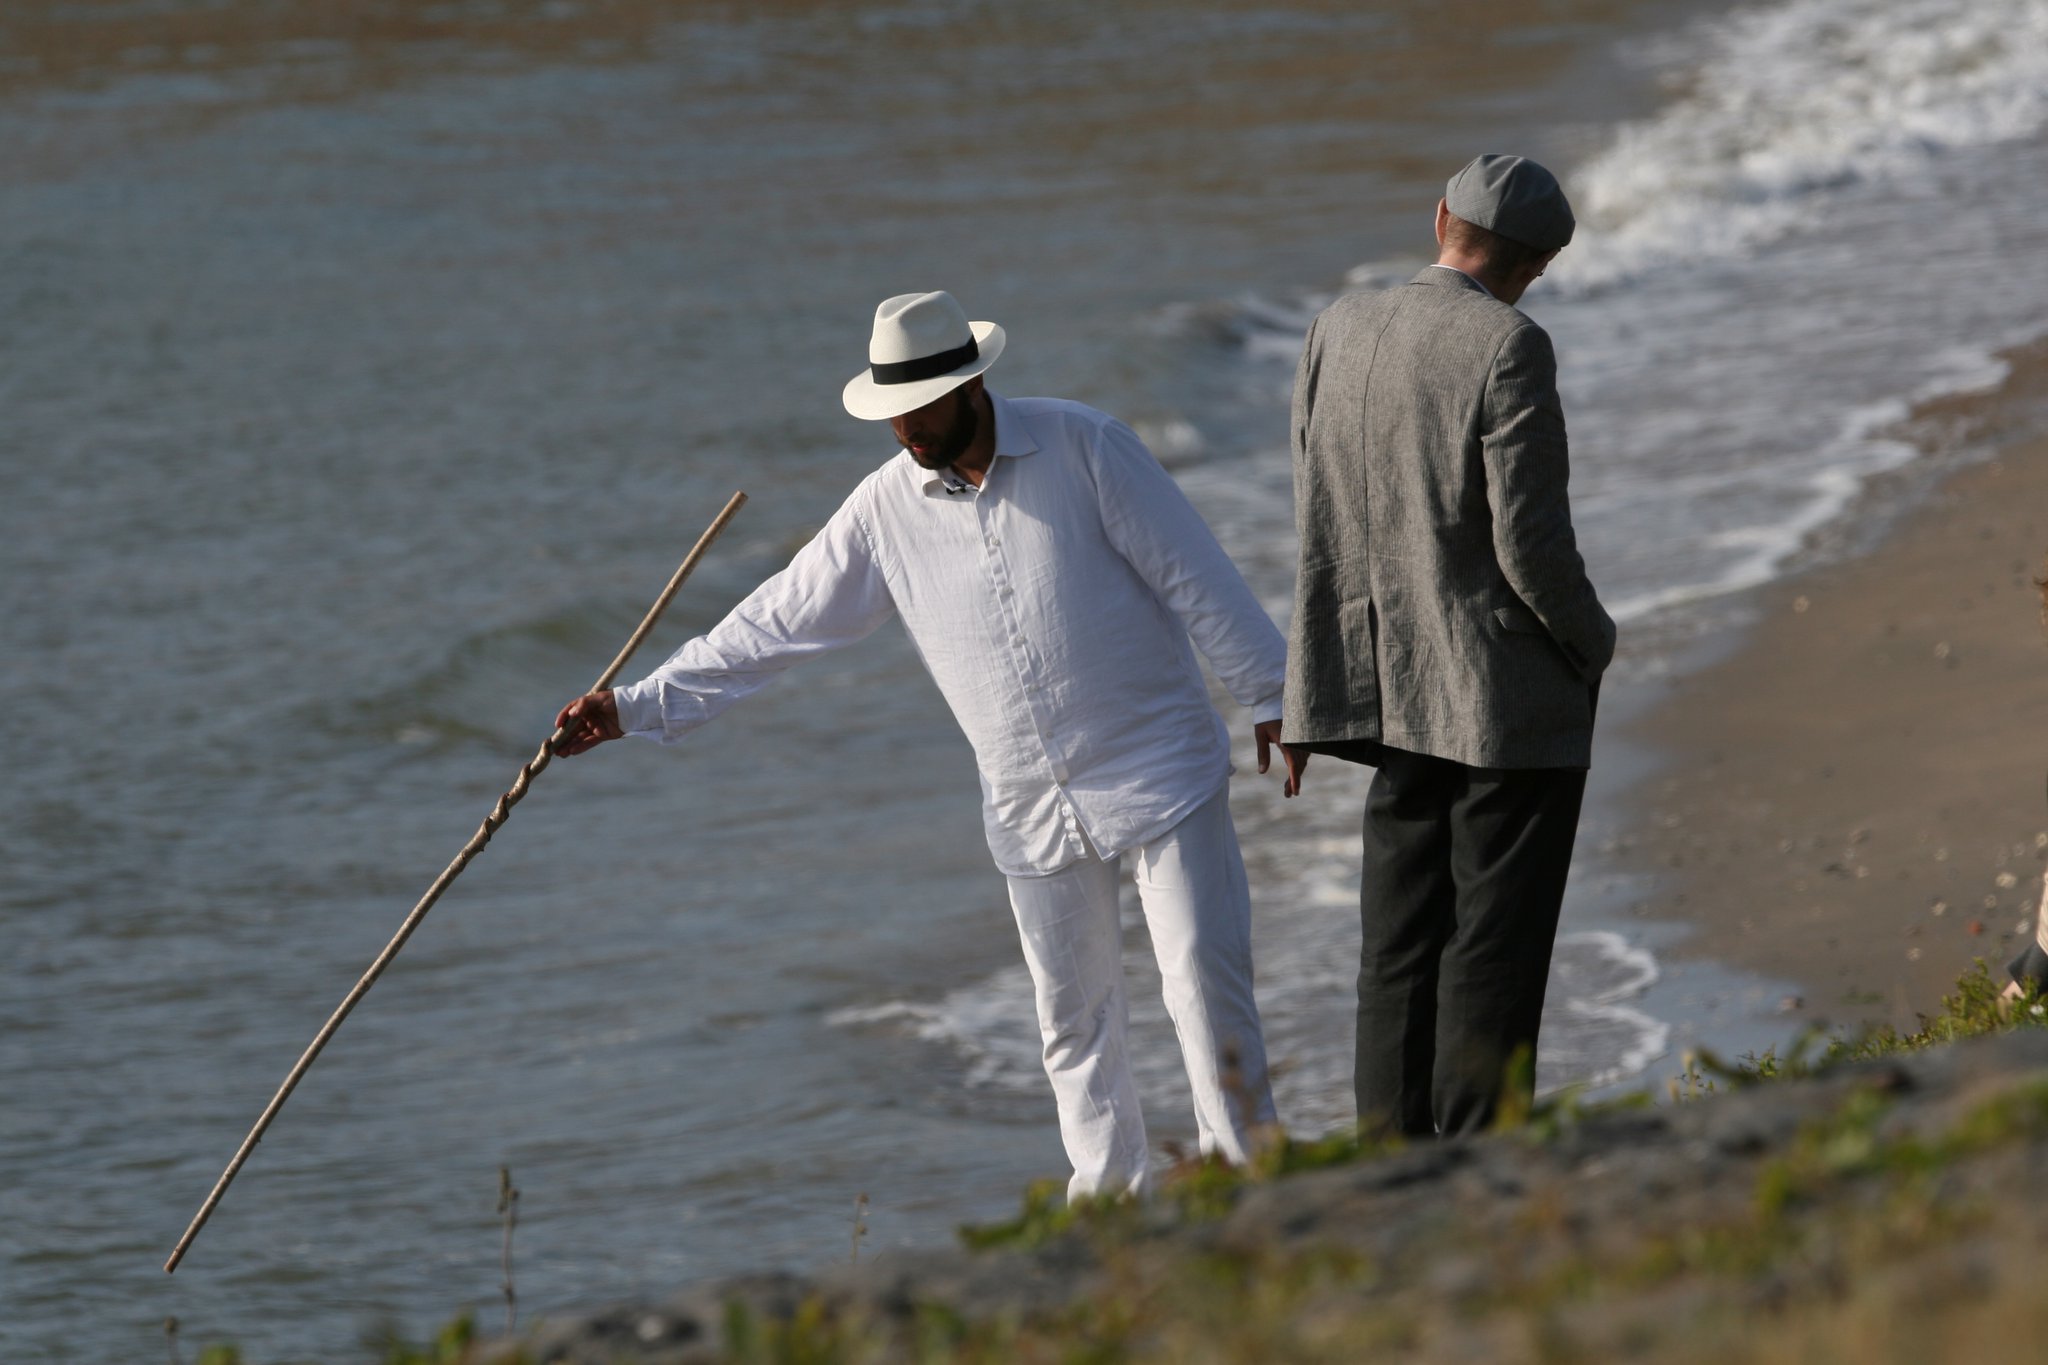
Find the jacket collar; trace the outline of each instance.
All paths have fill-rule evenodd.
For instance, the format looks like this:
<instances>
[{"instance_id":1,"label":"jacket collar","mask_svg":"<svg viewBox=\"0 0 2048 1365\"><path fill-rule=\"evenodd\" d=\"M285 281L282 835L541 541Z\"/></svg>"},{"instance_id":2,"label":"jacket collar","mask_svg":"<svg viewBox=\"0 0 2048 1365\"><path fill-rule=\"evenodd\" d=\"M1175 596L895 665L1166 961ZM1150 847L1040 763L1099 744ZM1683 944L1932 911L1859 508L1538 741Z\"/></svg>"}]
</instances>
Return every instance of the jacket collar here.
<instances>
[{"instance_id":1,"label":"jacket collar","mask_svg":"<svg viewBox=\"0 0 2048 1365\"><path fill-rule=\"evenodd\" d=\"M1495 296L1474 277L1455 267L1432 264L1424 267L1411 283L1445 287L1453 287L1469 289L1490 298Z\"/></svg>"}]
</instances>

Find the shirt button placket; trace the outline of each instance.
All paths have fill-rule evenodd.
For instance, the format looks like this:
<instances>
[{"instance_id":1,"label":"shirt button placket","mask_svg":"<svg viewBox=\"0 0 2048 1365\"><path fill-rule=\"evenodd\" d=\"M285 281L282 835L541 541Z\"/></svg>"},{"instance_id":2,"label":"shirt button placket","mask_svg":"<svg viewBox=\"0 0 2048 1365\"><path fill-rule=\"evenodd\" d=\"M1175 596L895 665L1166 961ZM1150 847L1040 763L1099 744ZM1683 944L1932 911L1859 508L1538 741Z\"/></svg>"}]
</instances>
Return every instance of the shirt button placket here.
<instances>
[{"instance_id":1,"label":"shirt button placket","mask_svg":"<svg viewBox=\"0 0 2048 1365\"><path fill-rule=\"evenodd\" d=\"M1064 763L1056 757L1053 745L1051 719L1045 708L1042 686L1035 675L1016 606L1016 595L1000 555L1001 537L992 524L994 504L977 504L989 558L989 569L1014 654L1014 668L1022 685L1033 732L1055 784L1064 784L1067 774ZM1078 839L1078 830L1071 808L1063 805L1070 842Z\"/></svg>"}]
</instances>

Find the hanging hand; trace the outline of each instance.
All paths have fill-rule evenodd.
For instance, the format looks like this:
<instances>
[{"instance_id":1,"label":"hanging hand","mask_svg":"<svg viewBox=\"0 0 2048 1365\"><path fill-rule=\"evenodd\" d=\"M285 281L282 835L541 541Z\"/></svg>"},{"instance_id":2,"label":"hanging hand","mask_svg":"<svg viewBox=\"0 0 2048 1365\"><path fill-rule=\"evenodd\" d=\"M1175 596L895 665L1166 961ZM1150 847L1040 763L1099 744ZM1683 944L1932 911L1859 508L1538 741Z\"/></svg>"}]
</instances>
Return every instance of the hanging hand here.
<instances>
[{"instance_id":1,"label":"hanging hand","mask_svg":"<svg viewBox=\"0 0 2048 1365\"><path fill-rule=\"evenodd\" d=\"M1269 770L1271 748L1277 746L1281 751L1286 773L1283 788L1283 795L1290 798L1300 792L1302 779L1310 758L1309 751L1281 743L1281 722L1277 720L1255 723L1254 731L1257 744L1257 771L1262 774Z\"/></svg>"}]
</instances>

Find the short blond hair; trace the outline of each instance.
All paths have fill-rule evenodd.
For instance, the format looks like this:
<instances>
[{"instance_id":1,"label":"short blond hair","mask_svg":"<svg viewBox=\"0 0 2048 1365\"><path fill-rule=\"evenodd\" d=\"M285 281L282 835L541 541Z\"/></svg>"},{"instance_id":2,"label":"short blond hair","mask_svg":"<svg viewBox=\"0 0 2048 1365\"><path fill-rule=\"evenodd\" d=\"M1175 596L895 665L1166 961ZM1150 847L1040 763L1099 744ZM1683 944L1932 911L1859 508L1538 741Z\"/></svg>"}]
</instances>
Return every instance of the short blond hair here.
<instances>
[{"instance_id":1,"label":"short blond hair","mask_svg":"<svg viewBox=\"0 0 2048 1365\"><path fill-rule=\"evenodd\" d=\"M1550 253L1515 240L1447 212L1444 236L1444 244L1479 257L1488 271L1510 276L1535 265Z\"/></svg>"}]
</instances>

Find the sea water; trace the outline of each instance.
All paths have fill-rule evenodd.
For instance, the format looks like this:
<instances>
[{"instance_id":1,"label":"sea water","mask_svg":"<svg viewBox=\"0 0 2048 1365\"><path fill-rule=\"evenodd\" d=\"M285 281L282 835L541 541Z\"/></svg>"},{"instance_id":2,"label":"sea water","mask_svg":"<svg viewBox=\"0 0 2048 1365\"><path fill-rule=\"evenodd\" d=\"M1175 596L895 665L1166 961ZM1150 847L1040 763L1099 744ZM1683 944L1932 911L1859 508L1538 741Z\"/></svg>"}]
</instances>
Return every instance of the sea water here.
<instances>
[{"instance_id":1,"label":"sea water","mask_svg":"<svg viewBox=\"0 0 2048 1365\"><path fill-rule=\"evenodd\" d=\"M157 1267L287 1067L735 487L754 496L637 663L648 666L777 568L889 445L837 408L884 294L944 286L1012 334L995 388L1082 398L1131 419L1186 487L1277 620L1290 610L1293 545L1284 404L1307 319L1341 290L1389 287L1422 266L1441 180L1476 150L1526 150L1564 171L1582 229L1524 306L1558 342L1581 547L1626 639L1603 722L1774 575L1843 539L1841 515L1870 477L1911 457L1888 427L1919 397L1996 382L1999 349L2042 328L2048 6L2008 0L1963 7L1815 0L1708 9L1589 2L1562 10L1242 4L739 6L603 29L620 6L541 6L562 36L507 49L461 28L396 52L322 35L113 54L60 80L5 52L0 220L0 687L21 734L0 799L0 918L12 945L0 1004L0 1339L20 1358L103 1360L158 1350L170 1314L189 1341L235 1337L262 1359L341 1359L379 1321L419 1332L466 1304L498 1321L498 1166L522 1188L515 1277L526 1310L662 1291L694 1277L847 1256L856 1196L869 1196L867 1255L943 1241L954 1223L1005 1213L1025 1179L1064 1169L1003 890L982 846L972 759L898 631L818 662L676 749L623 744L551 769L324 1054L172 1279ZM1247 719L1224 703L1241 748L1233 801L1258 901L1255 948L1282 1118L1302 1132L1347 1121L1361 768L1319 761L1301 801L1251 773ZM1581 841L1546 1023L1542 1084L1656 1084L1686 1038L1742 1036L1779 987L1659 961L1662 939L1622 911L1646 894L1600 856L1628 815L1596 794ZM1135 1058L1158 1139L1191 1137L1179 1065L1131 907Z\"/></svg>"}]
</instances>

